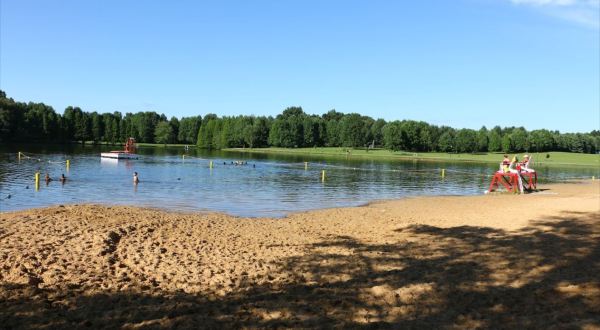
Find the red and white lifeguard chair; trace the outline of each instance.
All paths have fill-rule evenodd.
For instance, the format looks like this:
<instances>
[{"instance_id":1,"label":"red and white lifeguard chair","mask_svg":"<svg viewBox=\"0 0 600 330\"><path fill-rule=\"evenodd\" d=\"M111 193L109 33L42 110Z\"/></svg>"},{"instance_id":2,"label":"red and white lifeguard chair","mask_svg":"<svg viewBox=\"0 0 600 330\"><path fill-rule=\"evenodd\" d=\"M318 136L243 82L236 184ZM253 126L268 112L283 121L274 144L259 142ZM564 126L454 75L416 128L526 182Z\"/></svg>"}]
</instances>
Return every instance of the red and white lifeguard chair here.
<instances>
[{"instance_id":1,"label":"red and white lifeguard chair","mask_svg":"<svg viewBox=\"0 0 600 330\"><path fill-rule=\"evenodd\" d=\"M530 160L524 163L516 163L515 169L512 169L504 163L500 163L500 169L494 173L489 187L488 192L492 192L498 189L502 185L508 192L515 193L524 193L525 191L530 192L537 189L537 172L534 170L528 167Z\"/></svg>"}]
</instances>

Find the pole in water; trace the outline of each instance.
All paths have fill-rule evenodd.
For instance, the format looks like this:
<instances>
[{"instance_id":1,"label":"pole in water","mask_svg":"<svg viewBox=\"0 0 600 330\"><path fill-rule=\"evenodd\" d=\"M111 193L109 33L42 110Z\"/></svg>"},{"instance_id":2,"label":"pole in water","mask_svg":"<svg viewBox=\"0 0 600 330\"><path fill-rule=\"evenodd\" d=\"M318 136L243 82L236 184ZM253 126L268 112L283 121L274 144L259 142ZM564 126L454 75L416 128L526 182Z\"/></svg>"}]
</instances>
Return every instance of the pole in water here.
<instances>
[{"instance_id":1,"label":"pole in water","mask_svg":"<svg viewBox=\"0 0 600 330\"><path fill-rule=\"evenodd\" d=\"M444 178L445 178L445 169L441 169L441 177Z\"/></svg>"},{"instance_id":2,"label":"pole in water","mask_svg":"<svg viewBox=\"0 0 600 330\"><path fill-rule=\"evenodd\" d=\"M69 171L70 167L70 160L67 159L66 162L66 170Z\"/></svg>"},{"instance_id":3,"label":"pole in water","mask_svg":"<svg viewBox=\"0 0 600 330\"><path fill-rule=\"evenodd\" d=\"M35 190L38 191L39 189L39 180L40 174L41 173L37 172L35 174Z\"/></svg>"},{"instance_id":4,"label":"pole in water","mask_svg":"<svg viewBox=\"0 0 600 330\"><path fill-rule=\"evenodd\" d=\"M21 158L21 153L19 150L18 155L18 159L20 162Z\"/></svg>"},{"instance_id":5,"label":"pole in water","mask_svg":"<svg viewBox=\"0 0 600 330\"><path fill-rule=\"evenodd\" d=\"M305 167L304 165L306 171L308 167L308 162L304 162Z\"/></svg>"},{"instance_id":6,"label":"pole in water","mask_svg":"<svg viewBox=\"0 0 600 330\"><path fill-rule=\"evenodd\" d=\"M323 182L325 181L325 177L326 175L325 170L322 170L321 181Z\"/></svg>"},{"instance_id":7,"label":"pole in water","mask_svg":"<svg viewBox=\"0 0 600 330\"><path fill-rule=\"evenodd\" d=\"M185 160L185 154L183 154L182 157L183 160Z\"/></svg>"},{"instance_id":8,"label":"pole in water","mask_svg":"<svg viewBox=\"0 0 600 330\"><path fill-rule=\"evenodd\" d=\"M209 168L212 169L213 167L213 161L210 161L209 164Z\"/></svg>"}]
</instances>

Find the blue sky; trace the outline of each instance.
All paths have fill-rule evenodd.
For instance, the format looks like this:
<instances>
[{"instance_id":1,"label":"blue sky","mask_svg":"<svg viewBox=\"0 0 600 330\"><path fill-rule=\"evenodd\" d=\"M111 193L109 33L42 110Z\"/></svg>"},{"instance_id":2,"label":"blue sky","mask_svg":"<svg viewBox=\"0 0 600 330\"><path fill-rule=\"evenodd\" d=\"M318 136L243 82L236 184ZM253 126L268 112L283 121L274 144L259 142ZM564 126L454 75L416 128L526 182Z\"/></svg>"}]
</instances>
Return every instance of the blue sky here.
<instances>
[{"instance_id":1,"label":"blue sky","mask_svg":"<svg viewBox=\"0 0 600 330\"><path fill-rule=\"evenodd\" d=\"M378 118L423 120L434 124L477 129L483 125L524 126L528 129L544 128L566 132L582 132L600 129L600 0L530 0L310 1L304 0L238 1L55 1L1 0L0 5L0 88L15 100L42 102L51 105L61 114L67 105L79 106L86 111L111 112L133 112L151 110L177 117L211 113L222 115L252 114L259 115L276 115L289 106L302 106L306 113L321 114L331 109L347 113L356 112Z\"/></svg>"}]
</instances>

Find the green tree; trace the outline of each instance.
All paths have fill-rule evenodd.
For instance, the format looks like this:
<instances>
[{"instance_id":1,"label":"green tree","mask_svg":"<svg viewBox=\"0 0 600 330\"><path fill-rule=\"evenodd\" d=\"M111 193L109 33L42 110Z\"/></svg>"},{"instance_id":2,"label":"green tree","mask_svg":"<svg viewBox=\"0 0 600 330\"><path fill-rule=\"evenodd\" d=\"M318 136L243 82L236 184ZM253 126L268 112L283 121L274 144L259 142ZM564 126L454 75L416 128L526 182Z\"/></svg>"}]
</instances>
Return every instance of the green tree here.
<instances>
[{"instance_id":1,"label":"green tree","mask_svg":"<svg viewBox=\"0 0 600 330\"><path fill-rule=\"evenodd\" d=\"M295 148L296 147L302 147L304 144L303 124L305 115L301 107L289 107L284 110L282 114L278 115L273 123L269 138L270 145L281 147Z\"/></svg>"},{"instance_id":2,"label":"green tree","mask_svg":"<svg viewBox=\"0 0 600 330\"><path fill-rule=\"evenodd\" d=\"M477 133L476 151L483 152L488 151L489 139L489 133L486 127L484 125Z\"/></svg>"},{"instance_id":3,"label":"green tree","mask_svg":"<svg viewBox=\"0 0 600 330\"><path fill-rule=\"evenodd\" d=\"M275 119L273 123L269 132L269 136L268 141L269 145L276 147L281 147L282 145L281 136L282 136L281 132L281 128L282 128L284 122L282 120L276 119Z\"/></svg>"},{"instance_id":4,"label":"green tree","mask_svg":"<svg viewBox=\"0 0 600 330\"><path fill-rule=\"evenodd\" d=\"M218 118L215 114L209 114L205 116L201 126L197 135L197 146L201 148L210 149L216 148L214 144L213 145L214 136L216 132L216 129Z\"/></svg>"},{"instance_id":5,"label":"green tree","mask_svg":"<svg viewBox=\"0 0 600 330\"><path fill-rule=\"evenodd\" d=\"M319 134L319 117L312 117L306 116L303 121L303 130L304 138L303 145L309 147L317 146L321 145L321 138Z\"/></svg>"},{"instance_id":6,"label":"green tree","mask_svg":"<svg viewBox=\"0 0 600 330\"><path fill-rule=\"evenodd\" d=\"M554 149L554 140L551 132L542 128L541 130L537 130L531 131L529 135L530 145L532 150L540 152L545 151L549 151Z\"/></svg>"},{"instance_id":7,"label":"green tree","mask_svg":"<svg viewBox=\"0 0 600 330\"><path fill-rule=\"evenodd\" d=\"M184 143L195 143L197 142L199 130L202 122L202 116L196 116L194 117L185 117L180 120L179 127L178 135L177 137L179 142Z\"/></svg>"},{"instance_id":8,"label":"green tree","mask_svg":"<svg viewBox=\"0 0 600 330\"><path fill-rule=\"evenodd\" d=\"M92 112L90 116L91 118L91 137L93 142L96 143L103 140L103 138L104 124L102 120L102 116L100 115L96 112Z\"/></svg>"},{"instance_id":9,"label":"green tree","mask_svg":"<svg viewBox=\"0 0 600 330\"><path fill-rule=\"evenodd\" d=\"M511 139L511 135L507 134L502 137L502 149L504 153L512 152L514 151Z\"/></svg>"},{"instance_id":10,"label":"green tree","mask_svg":"<svg viewBox=\"0 0 600 330\"><path fill-rule=\"evenodd\" d=\"M90 135L90 125L89 116L85 113L78 107L75 107L70 109L72 110L69 115L73 115L70 119L73 125L73 139L77 141L84 142L89 139Z\"/></svg>"},{"instance_id":11,"label":"green tree","mask_svg":"<svg viewBox=\"0 0 600 330\"><path fill-rule=\"evenodd\" d=\"M429 125L424 125L420 130L420 134L419 138L420 144L420 151L432 151L434 147L433 142L432 134L431 131L432 131Z\"/></svg>"},{"instance_id":12,"label":"green tree","mask_svg":"<svg viewBox=\"0 0 600 330\"><path fill-rule=\"evenodd\" d=\"M156 125L155 132L155 139L156 143L164 143L162 144L172 143L174 137L174 133L172 127L169 123L170 122L162 121Z\"/></svg>"},{"instance_id":13,"label":"green tree","mask_svg":"<svg viewBox=\"0 0 600 330\"><path fill-rule=\"evenodd\" d=\"M374 144L377 146L381 146L384 144L383 137L383 128L386 124L386 121L383 119L377 119L377 120L373 122L370 129L371 131L371 135L373 139Z\"/></svg>"},{"instance_id":14,"label":"green tree","mask_svg":"<svg viewBox=\"0 0 600 330\"><path fill-rule=\"evenodd\" d=\"M477 150L477 132L471 129L461 129L457 131L455 139L456 151L461 152L473 152Z\"/></svg>"},{"instance_id":15,"label":"green tree","mask_svg":"<svg viewBox=\"0 0 600 330\"><path fill-rule=\"evenodd\" d=\"M440 151L445 152L456 152L455 134L453 130L446 130L440 135L438 143L438 147Z\"/></svg>"},{"instance_id":16,"label":"green tree","mask_svg":"<svg viewBox=\"0 0 600 330\"><path fill-rule=\"evenodd\" d=\"M428 129L427 123L410 120L405 120L400 123L401 145L402 149L406 150L415 151L424 151L428 149L432 142L429 132L423 132Z\"/></svg>"},{"instance_id":17,"label":"green tree","mask_svg":"<svg viewBox=\"0 0 600 330\"><path fill-rule=\"evenodd\" d=\"M170 140L173 142L179 142L178 139L180 122L179 122L178 118L173 116L170 120L169 123L172 129L173 138Z\"/></svg>"},{"instance_id":18,"label":"green tree","mask_svg":"<svg viewBox=\"0 0 600 330\"><path fill-rule=\"evenodd\" d=\"M344 114L333 109L326 113L321 116L324 121L325 134L323 136L323 142L325 146L336 147L342 145L340 127L339 121L344 117Z\"/></svg>"},{"instance_id":19,"label":"green tree","mask_svg":"<svg viewBox=\"0 0 600 330\"><path fill-rule=\"evenodd\" d=\"M258 118L254 121L253 128L253 145L250 147L264 147L268 146L268 142L270 126L270 121L271 123L272 119L263 116Z\"/></svg>"},{"instance_id":20,"label":"green tree","mask_svg":"<svg viewBox=\"0 0 600 330\"><path fill-rule=\"evenodd\" d=\"M491 152L496 152L501 151L503 150L502 139L501 135L497 132L497 131L493 130L489 132L489 136L488 149Z\"/></svg>"},{"instance_id":21,"label":"green tree","mask_svg":"<svg viewBox=\"0 0 600 330\"><path fill-rule=\"evenodd\" d=\"M230 117L224 117L217 121L217 125L215 125L215 134L219 136L219 140L215 140L215 145L214 143L216 149L220 149L227 148L235 146L235 134L234 119Z\"/></svg>"},{"instance_id":22,"label":"green tree","mask_svg":"<svg viewBox=\"0 0 600 330\"><path fill-rule=\"evenodd\" d=\"M11 98L7 98L5 92L0 90L0 142L4 143L4 142L17 140L19 127L22 122L23 111L20 110L21 106Z\"/></svg>"},{"instance_id":23,"label":"green tree","mask_svg":"<svg viewBox=\"0 0 600 330\"><path fill-rule=\"evenodd\" d=\"M122 141L126 141L121 136L122 114L120 112L116 111L112 114L113 125L112 126L110 142L115 143Z\"/></svg>"},{"instance_id":24,"label":"green tree","mask_svg":"<svg viewBox=\"0 0 600 330\"><path fill-rule=\"evenodd\" d=\"M366 127L363 119L361 115L356 113L352 113L344 116L340 121L340 131L341 135L342 145L346 147L356 147L365 146L368 138L367 133L370 127Z\"/></svg>"},{"instance_id":25,"label":"green tree","mask_svg":"<svg viewBox=\"0 0 600 330\"><path fill-rule=\"evenodd\" d=\"M383 138L385 147L392 150L396 151L401 150L403 144L401 134L400 121L394 121L392 122L388 122L383 128Z\"/></svg>"},{"instance_id":26,"label":"green tree","mask_svg":"<svg viewBox=\"0 0 600 330\"><path fill-rule=\"evenodd\" d=\"M175 116L168 120L165 115L152 112L127 113L123 116L120 112L109 113L85 112L77 107L68 106L62 115L43 103L17 102L7 97L5 92L0 91L0 143L39 141L51 142L92 141L122 142L130 136L141 142L172 142L195 143L204 148L281 146L286 147L319 146L340 146L361 147L373 143L394 150L429 151L459 151L463 152L482 151L564 151L594 153L600 149L600 129L587 133L562 133L543 129L528 132L522 127L495 127L488 132L484 126L478 131L463 129L457 131L451 127L430 125L424 122L408 120L388 122L355 113L346 115L333 109L320 116L310 116L304 113L301 107L289 107L274 119L270 117L241 116L220 118L213 114L179 119ZM170 126L170 135L164 123Z\"/></svg>"},{"instance_id":27,"label":"green tree","mask_svg":"<svg viewBox=\"0 0 600 330\"><path fill-rule=\"evenodd\" d=\"M512 150L517 152L526 151L529 149L529 145L528 141L527 136L528 135L525 129L521 127L517 128L515 128L510 135Z\"/></svg>"},{"instance_id":28,"label":"green tree","mask_svg":"<svg viewBox=\"0 0 600 330\"><path fill-rule=\"evenodd\" d=\"M301 108L296 107L286 108L282 114L277 116L271 127L271 131L269 135L269 142L272 146L294 148L297 147L302 147L304 143L303 124L305 116Z\"/></svg>"}]
</instances>

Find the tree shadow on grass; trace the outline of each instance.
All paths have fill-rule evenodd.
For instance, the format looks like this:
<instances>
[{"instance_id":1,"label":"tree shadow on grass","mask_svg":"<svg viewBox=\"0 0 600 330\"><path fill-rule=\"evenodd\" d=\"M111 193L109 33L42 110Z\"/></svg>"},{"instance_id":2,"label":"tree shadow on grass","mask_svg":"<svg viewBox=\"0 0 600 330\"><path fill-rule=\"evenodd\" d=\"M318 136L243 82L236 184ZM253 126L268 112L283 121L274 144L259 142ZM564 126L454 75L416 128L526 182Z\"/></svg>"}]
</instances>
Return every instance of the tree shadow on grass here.
<instances>
[{"instance_id":1,"label":"tree shadow on grass","mask_svg":"<svg viewBox=\"0 0 600 330\"><path fill-rule=\"evenodd\" d=\"M41 289L31 285L3 284L0 288L0 327L5 328L262 328L576 328L600 326L600 213L570 213L533 222L529 227L513 232L483 227L462 226L445 229L431 226L419 225L396 229L392 241L384 244L364 242L349 236L332 236L308 247L305 255L279 261L279 270L292 275L292 284L269 283L262 285L250 284L222 297L180 292L142 291L101 292L77 287Z\"/></svg>"}]
</instances>

